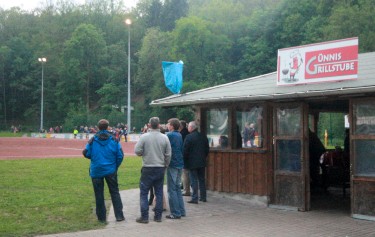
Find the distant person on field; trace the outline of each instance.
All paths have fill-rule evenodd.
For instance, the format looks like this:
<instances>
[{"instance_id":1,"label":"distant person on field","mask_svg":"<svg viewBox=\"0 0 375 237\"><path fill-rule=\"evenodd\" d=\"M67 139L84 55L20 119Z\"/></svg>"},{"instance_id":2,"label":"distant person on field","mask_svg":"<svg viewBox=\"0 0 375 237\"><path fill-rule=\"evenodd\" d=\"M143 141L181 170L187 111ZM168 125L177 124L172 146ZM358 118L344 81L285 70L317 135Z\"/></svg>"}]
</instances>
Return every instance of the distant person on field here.
<instances>
[{"instance_id":1,"label":"distant person on field","mask_svg":"<svg viewBox=\"0 0 375 237\"><path fill-rule=\"evenodd\" d=\"M127 138L128 134L128 128L126 125L123 130L123 133L125 140L126 143L128 140Z\"/></svg>"},{"instance_id":2,"label":"distant person on field","mask_svg":"<svg viewBox=\"0 0 375 237\"><path fill-rule=\"evenodd\" d=\"M123 206L119 192L117 175L117 171L123 160L124 155L120 143L114 140L112 135L107 131L109 124L108 120L102 119L97 123L100 131L92 138L91 138L83 151L83 156L91 160L90 167L90 177L91 175L95 195L96 205L96 213L97 217L100 222L106 222L106 209L104 197L104 179L106 182L110 193L115 215L117 221L121 221L125 220L123 213Z\"/></svg>"},{"instance_id":3,"label":"distant person on field","mask_svg":"<svg viewBox=\"0 0 375 237\"><path fill-rule=\"evenodd\" d=\"M75 128L73 132L74 138L75 139L76 139L79 132L77 128Z\"/></svg>"}]
</instances>

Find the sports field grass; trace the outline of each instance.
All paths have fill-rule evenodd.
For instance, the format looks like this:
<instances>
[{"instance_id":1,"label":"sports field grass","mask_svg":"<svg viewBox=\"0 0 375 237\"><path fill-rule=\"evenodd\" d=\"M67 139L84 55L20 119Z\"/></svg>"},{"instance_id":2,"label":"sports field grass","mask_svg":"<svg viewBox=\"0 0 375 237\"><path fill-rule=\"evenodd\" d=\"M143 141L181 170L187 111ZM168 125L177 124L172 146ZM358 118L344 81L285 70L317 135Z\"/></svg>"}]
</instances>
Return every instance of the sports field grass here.
<instances>
[{"instance_id":1,"label":"sports field grass","mask_svg":"<svg viewBox=\"0 0 375 237\"><path fill-rule=\"evenodd\" d=\"M16 133L10 132L0 131L0 137L22 137L24 133Z\"/></svg>"},{"instance_id":2,"label":"sports field grass","mask_svg":"<svg viewBox=\"0 0 375 237\"><path fill-rule=\"evenodd\" d=\"M54 233L69 232L100 228L105 226L97 222L95 211L95 204L93 190L91 180L88 173L89 164L89 160L82 158L71 158L67 159L41 159L19 160L0 160L0 236L29 236ZM141 165L141 159L136 157L130 157L125 159L118 172L119 177L119 186L120 190L138 188ZM110 196L106 187L105 191L106 201L110 205Z\"/></svg>"}]
</instances>

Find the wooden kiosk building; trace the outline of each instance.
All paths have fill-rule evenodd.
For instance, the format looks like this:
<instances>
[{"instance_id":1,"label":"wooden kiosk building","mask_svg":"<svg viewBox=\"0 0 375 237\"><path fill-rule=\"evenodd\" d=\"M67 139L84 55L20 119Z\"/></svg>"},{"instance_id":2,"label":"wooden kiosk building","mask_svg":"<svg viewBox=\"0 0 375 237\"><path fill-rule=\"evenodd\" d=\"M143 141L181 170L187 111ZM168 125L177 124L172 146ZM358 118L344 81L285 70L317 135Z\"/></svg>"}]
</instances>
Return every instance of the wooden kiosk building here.
<instances>
[{"instance_id":1,"label":"wooden kiosk building","mask_svg":"<svg viewBox=\"0 0 375 237\"><path fill-rule=\"evenodd\" d=\"M200 131L206 134L210 143L207 172L207 186L209 190L236 194L240 193L263 197L271 207L309 211L311 207L309 130L316 131L319 112L340 112L348 114L350 129L350 211L353 218L375 220L375 52L357 55L358 77L353 80L338 80L321 83L305 83L282 86L277 85L276 80L293 80L292 75L283 75L280 71L196 91L155 100L150 103L155 106L169 107L180 106L193 106L197 120L200 124ZM255 127L256 132L253 138L244 137L244 130Z\"/></svg>"}]
</instances>

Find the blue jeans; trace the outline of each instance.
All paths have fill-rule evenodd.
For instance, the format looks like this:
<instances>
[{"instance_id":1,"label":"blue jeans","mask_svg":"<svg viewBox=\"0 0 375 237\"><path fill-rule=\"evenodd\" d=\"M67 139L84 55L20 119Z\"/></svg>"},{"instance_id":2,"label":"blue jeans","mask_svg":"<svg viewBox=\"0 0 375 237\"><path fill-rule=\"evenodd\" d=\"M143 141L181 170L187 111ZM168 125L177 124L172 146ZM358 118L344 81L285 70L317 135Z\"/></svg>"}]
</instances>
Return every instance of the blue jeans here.
<instances>
[{"instance_id":1,"label":"blue jeans","mask_svg":"<svg viewBox=\"0 0 375 237\"><path fill-rule=\"evenodd\" d=\"M148 194L151 188L154 188L155 196L156 197L155 214L154 219L161 219L162 215L163 207L163 190L165 167L142 167L140 182L140 206L141 216L143 220L149 220L149 213Z\"/></svg>"},{"instance_id":2,"label":"blue jeans","mask_svg":"<svg viewBox=\"0 0 375 237\"><path fill-rule=\"evenodd\" d=\"M200 195L200 199L205 200L206 200L206 194L205 175L205 167L200 167L202 168L191 169L189 170L190 180L193 192L191 198L192 201L198 201L198 186L199 184Z\"/></svg>"},{"instance_id":3,"label":"blue jeans","mask_svg":"<svg viewBox=\"0 0 375 237\"><path fill-rule=\"evenodd\" d=\"M116 219L122 219L124 218L123 211L123 207L118 187L117 172L114 173L106 176L102 178L92 178L92 181L95 195L96 205L96 214L99 221L106 221L106 210L104 198L104 178L106 182L110 193L112 202L114 209Z\"/></svg>"},{"instance_id":4,"label":"blue jeans","mask_svg":"<svg viewBox=\"0 0 375 237\"><path fill-rule=\"evenodd\" d=\"M167 170L167 180L168 194L170 210L171 214L178 217L182 216L186 216L186 214L182 195L180 185L181 185L181 181L182 169L175 168L169 167Z\"/></svg>"}]
</instances>

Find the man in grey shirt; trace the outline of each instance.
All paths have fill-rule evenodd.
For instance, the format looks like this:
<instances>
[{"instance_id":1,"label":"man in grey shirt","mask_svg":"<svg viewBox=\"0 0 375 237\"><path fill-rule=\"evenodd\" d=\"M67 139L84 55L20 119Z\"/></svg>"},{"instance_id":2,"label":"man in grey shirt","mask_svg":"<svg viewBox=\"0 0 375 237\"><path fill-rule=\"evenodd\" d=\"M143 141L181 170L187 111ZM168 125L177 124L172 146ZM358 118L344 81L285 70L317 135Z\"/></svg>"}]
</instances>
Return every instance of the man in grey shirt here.
<instances>
[{"instance_id":1,"label":"man in grey shirt","mask_svg":"<svg viewBox=\"0 0 375 237\"><path fill-rule=\"evenodd\" d=\"M140 205L141 217L137 218L136 222L147 224L149 221L149 215L148 194L150 189L154 188L156 199L154 221L161 222L163 207L163 191L165 168L168 167L171 157L171 146L168 137L160 132L159 127L160 122L158 117L152 117L149 121L151 128L146 133L141 136L135 147L135 154L142 157L143 164L142 166L140 182Z\"/></svg>"}]
</instances>

